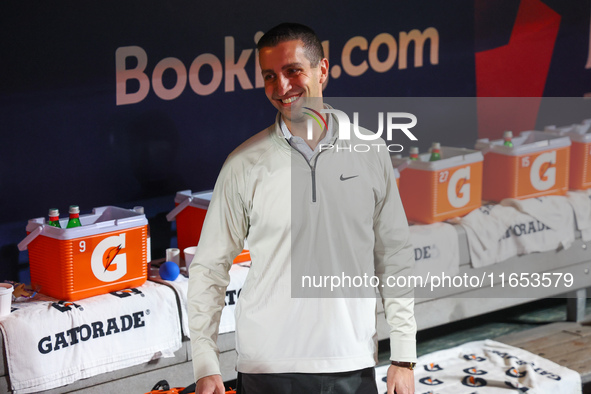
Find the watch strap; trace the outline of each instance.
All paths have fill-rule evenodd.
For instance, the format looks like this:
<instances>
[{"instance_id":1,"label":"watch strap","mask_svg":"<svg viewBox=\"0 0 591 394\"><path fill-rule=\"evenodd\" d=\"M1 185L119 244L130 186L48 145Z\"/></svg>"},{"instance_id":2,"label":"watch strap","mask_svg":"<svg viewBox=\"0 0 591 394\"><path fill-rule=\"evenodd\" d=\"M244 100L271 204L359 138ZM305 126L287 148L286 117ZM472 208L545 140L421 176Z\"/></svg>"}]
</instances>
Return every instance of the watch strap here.
<instances>
[{"instance_id":1,"label":"watch strap","mask_svg":"<svg viewBox=\"0 0 591 394\"><path fill-rule=\"evenodd\" d=\"M415 362L407 362L391 361L391 364L398 367L407 368L411 370L412 370L415 368L416 364Z\"/></svg>"}]
</instances>

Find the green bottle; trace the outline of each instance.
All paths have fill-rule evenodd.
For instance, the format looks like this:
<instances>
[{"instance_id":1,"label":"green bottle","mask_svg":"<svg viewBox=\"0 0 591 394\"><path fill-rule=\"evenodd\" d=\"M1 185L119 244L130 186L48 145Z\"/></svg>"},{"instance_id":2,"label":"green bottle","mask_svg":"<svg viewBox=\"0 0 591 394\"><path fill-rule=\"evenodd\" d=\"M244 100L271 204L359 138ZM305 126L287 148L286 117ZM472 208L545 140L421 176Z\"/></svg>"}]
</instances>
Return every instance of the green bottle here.
<instances>
[{"instance_id":1,"label":"green bottle","mask_svg":"<svg viewBox=\"0 0 591 394\"><path fill-rule=\"evenodd\" d=\"M59 220L59 210L55 208L51 208L50 207L48 217L49 215L49 220L47 223L48 225L53 226L58 228L62 228L61 227Z\"/></svg>"},{"instance_id":2,"label":"green bottle","mask_svg":"<svg viewBox=\"0 0 591 394\"><path fill-rule=\"evenodd\" d=\"M503 135L504 142L503 145L509 147L513 147L514 145L512 141L512 137L513 137L512 131L505 131Z\"/></svg>"},{"instance_id":3,"label":"green bottle","mask_svg":"<svg viewBox=\"0 0 591 394\"><path fill-rule=\"evenodd\" d=\"M73 205L69 207L69 220L66 228L71 228L78 227L82 226L79 218L79 214L80 210L79 211L79 206Z\"/></svg>"},{"instance_id":4,"label":"green bottle","mask_svg":"<svg viewBox=\"0 0 591 394\"><path fill-rule=\"evenodd\" d=\"M409 152L409 156L410 160L417 161L419 160L419 152L418 147L410 147Z\"/></svg>"},{"instance_id":5,"label":"green bottle","mask_svg":"<svg viewBox=\"0 0 591 394\"><path fill-rule=\"evenodd\" d=\"M433 142L431 149L431 154L429 162L430 161L436 161L441 159L441 155L440 150L441 148L440 143L436 142Z\"/></svg>"}]
</instances>

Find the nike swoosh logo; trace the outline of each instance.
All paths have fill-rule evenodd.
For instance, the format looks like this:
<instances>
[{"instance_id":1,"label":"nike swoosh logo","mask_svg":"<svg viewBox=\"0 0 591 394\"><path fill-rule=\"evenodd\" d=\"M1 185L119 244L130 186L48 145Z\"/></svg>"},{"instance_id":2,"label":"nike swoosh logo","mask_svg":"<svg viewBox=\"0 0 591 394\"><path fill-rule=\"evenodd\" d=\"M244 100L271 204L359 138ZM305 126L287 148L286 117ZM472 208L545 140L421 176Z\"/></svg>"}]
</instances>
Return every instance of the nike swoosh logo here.
<instances>
[{"instance_id":1,"label":"nike swoosh logo","mask_svg":"<svg viewBox=\"0 0 591 394\"><path fill-rule=\"evenodd\" d=\"M358 175L356 175L348 177L344 177L343 174L341 174L340 179L342 181L348 180L354 178L358 177Z\"/></svg>"}]
</instances>

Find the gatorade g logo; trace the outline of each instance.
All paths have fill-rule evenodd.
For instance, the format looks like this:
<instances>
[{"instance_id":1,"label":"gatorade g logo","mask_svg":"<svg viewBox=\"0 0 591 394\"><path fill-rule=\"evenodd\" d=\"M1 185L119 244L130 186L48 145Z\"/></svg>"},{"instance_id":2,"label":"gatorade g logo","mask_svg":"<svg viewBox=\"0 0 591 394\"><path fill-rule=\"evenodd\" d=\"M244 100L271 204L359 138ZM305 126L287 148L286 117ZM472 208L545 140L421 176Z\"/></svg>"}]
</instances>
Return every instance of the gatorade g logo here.
<instances>
[{"instance_id":1,"label":"gatorade g logo","mask_svg":"<svg viewBox=\"0 0 591 394\"><path fill-rule=\"evenodd\" d=\"M433 379L429 376L427 377L426 377L419 379L419 382L426 385L431 385L431 386L443 384L444 382L438 379Z\"/></svg>"},{"instance_id":2,"label":"gatorade g logo","mask_svg":"<svg viewBox=\"0 0 591 394\"><path fill-rule=\"evenodd\" d=\"M425 372L426 371L434 372L439 371L444 369L437 364L431 363L432 364L424 365Z\"/></svg>"},{"instance_id":3,"label":"gatorade g logo","mask_svg":"<svg viewBox=\"0 0 591 394\"><path fill-rule=\"evenodd\" d=\"M127 261L126 254L121 252L125 247L125 235L124 233L117 236L113 236L103 239L95 248L92 254L91 261L91 269L96 278L103 282L113 282L123 277L127 272Z\"/></svg>"},{"instance_id":4,"label":"gatorade g logo","mask_svg":"<svg viewBox=\"0 0 591 394\"><path fill-rule=\"evenodd\" d=\"M551 166L556 164L556 151L552 151L543 153L536 158L532 164L530 171L530 180L533 187L537 190L543 191L549 189L555 185L556 181L556 168Z\"/></svg>"},{"instance_id":5,"label":"gatorade g logo","mask_svg":"<svg viewBox=\"0 0 591 394\"><path fill-rule=\"evenodd\" d=\"M126 289L119 291L111 292L110 294L119 298L124 298L129 297L133 295L141 295L141 297L145 297L145 294L144 294L139 290L135 288L130 288L132 289Z\"/></svg>"},{"instance_id":6,"label":"gatorade g logo","mask_svg":"<svg viewBox=\"0 0 591 394\"><path fill-rule=\"evenodd\" d=\"M80 310L85 310L81 306L75 303L71 302L63 301L58 301L60 302L55 302L50 305L61 312L66 312L72 310L72 306Z\"/></svg>"},{"instance_id":7,"label":"gatorade g logo","mask_svg":"<svg viewBox=\"0 0 591 394\"><path fill-rule=\"evenodd\" d=\"M526 371L521 372L516 369L517 368L512 367L506 371L506 375L511 377L518 378L524 377L526 375Z\"/></svg>"},{"instance_id":8,"label":"gatorade g logo","mask_svg":"<svg viewBox=\"0 0 591 394\"><path fill-rule=\"evenodd\" d=\"M481 362L486 360L486 358L481 357L474 354L466 354L468 355L463 355L464 359L469 360L478 361L476 362Z\"/></svg>"},{"instance_id":9,"label":"gatorade g logo","mask_svg":"<svg viewBox=\"0 0 591 394\"><path fill-rule=\"evenodd\" d=\"M459 208L463 207L469 203L470 199L470 185L468 182L470 178L470 167L465 167L458 170L454 172L449 181L447 192L449 203L455 208Z\"/></svg>"},{"instance_id":10,"label":"gatorade g logo","mask_svg":"<svg viewBox=\"0 0 591 394\"><path fill-rule=\"evenodd\" d=\"M469 375L465 376L462 380L462 384L469 387L482 387L487 385L487 384L486 380Z\"/></svg>"},{"instance_id":11,"label":"gatorade g logo","mask_svg":"<svg viewBox=\"0 0 591 394\"><path fill-rule=\"evenodd\" d=\"M472 368L467 368L463 370L464 372L469 374L472 375L482 375L487 374L487 371L477 369L476 367L470 367Z\"/></svg>"}]
</instances>

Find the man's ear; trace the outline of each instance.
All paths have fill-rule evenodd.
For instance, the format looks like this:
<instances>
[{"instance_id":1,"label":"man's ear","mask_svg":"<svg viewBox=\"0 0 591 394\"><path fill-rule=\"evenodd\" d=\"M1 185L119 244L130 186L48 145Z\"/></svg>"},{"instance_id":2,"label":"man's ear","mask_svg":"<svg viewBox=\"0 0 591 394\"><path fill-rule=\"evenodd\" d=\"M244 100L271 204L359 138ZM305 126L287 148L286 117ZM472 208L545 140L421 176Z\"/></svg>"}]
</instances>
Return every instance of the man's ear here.
<instances>
[{"instance_id":1,"label":"man's ear","mask_svg":"<svg viewBox=\"0 0 591 394\"><path fill-rule=\"evenodd\" d=\"M322 84L327 80L328 76L328 72L329 68L328 59L324 58L322 59L321 59L319 63L320 73L320 78L319 82Z\"/></svg>"}]
</instances>

